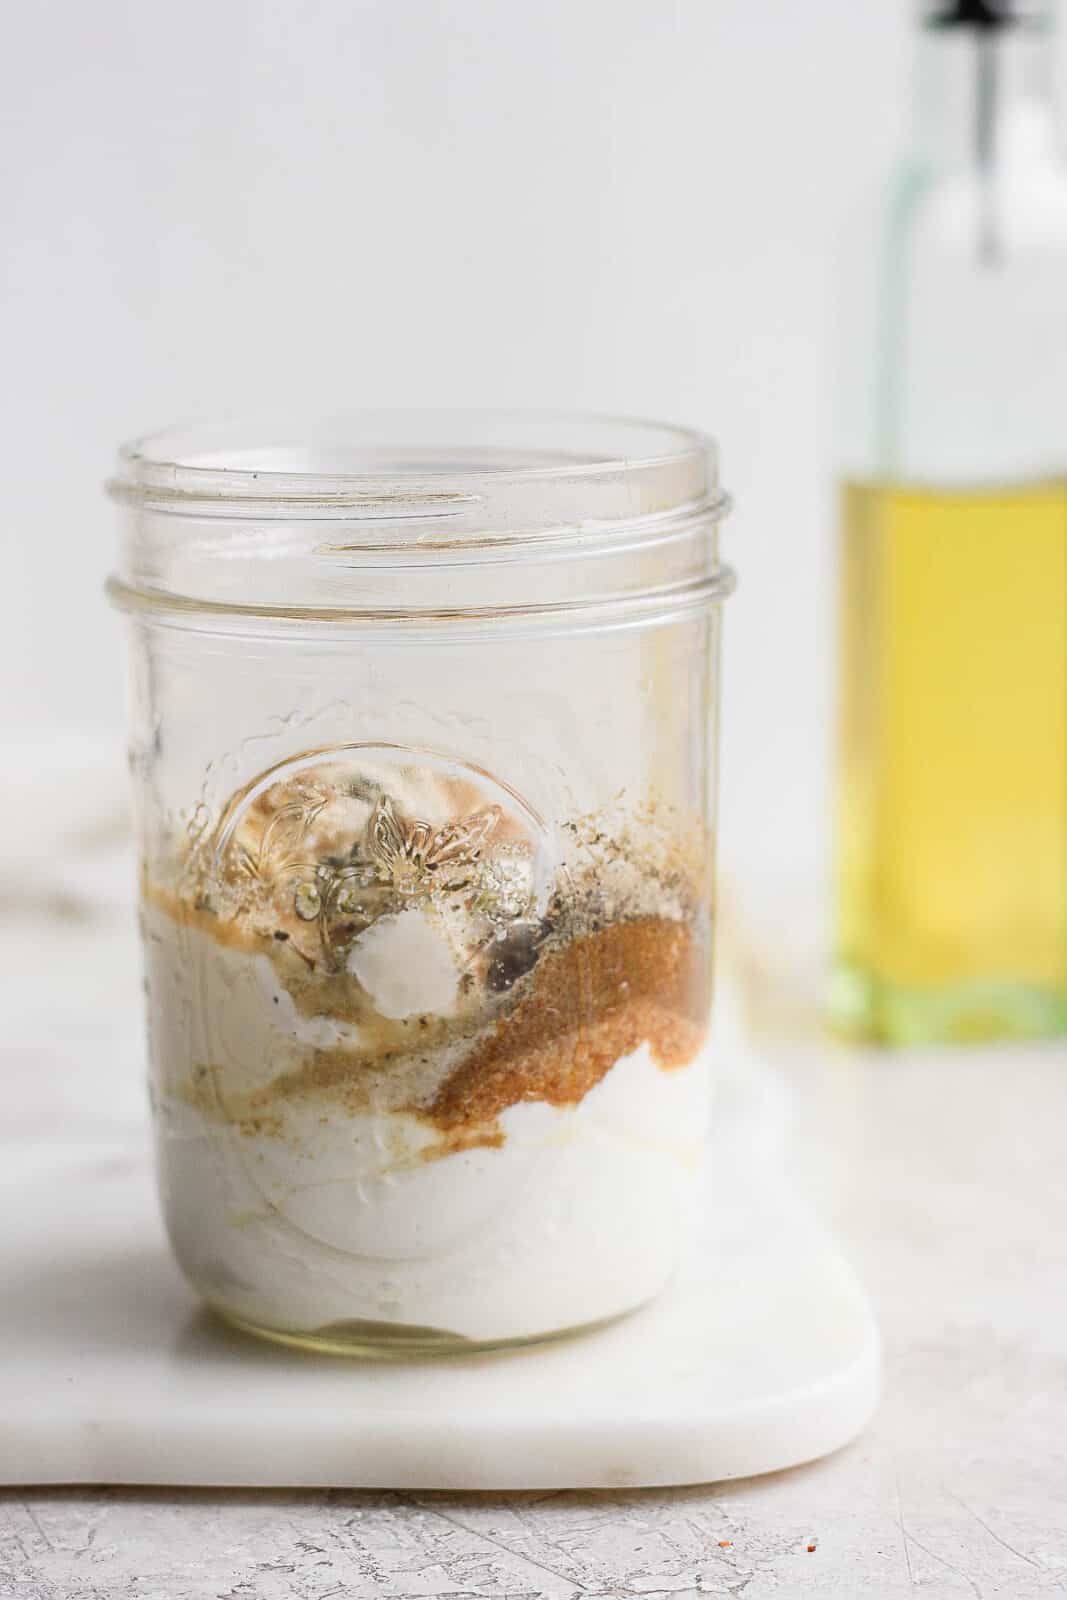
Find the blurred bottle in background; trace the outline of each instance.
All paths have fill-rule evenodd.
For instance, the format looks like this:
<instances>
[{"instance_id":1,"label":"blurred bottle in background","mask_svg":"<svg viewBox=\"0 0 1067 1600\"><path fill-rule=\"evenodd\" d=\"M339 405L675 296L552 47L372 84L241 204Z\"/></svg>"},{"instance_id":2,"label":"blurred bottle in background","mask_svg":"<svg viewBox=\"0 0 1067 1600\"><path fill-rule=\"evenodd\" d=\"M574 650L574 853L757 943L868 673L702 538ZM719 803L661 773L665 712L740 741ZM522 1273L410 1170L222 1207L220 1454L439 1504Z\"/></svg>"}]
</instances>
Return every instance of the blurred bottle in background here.
<instances>
[{"instance_id":1,"label":"blurred bottle in background","mask_svg":"<svg viewBox=\"0 0 1067 1600\"><path fill-rule=\"evenodd\" d=\"M830 1004L833 1022L852 1035L893 1043L1050 1034L1067 1030L1067 179L1058 159L1052 76L1052 4L941 0L921 15L915 118L910 148L896 170L874 250L865 323L849 340L843 445L836 949Z\"/></svg>"}]
</instances>

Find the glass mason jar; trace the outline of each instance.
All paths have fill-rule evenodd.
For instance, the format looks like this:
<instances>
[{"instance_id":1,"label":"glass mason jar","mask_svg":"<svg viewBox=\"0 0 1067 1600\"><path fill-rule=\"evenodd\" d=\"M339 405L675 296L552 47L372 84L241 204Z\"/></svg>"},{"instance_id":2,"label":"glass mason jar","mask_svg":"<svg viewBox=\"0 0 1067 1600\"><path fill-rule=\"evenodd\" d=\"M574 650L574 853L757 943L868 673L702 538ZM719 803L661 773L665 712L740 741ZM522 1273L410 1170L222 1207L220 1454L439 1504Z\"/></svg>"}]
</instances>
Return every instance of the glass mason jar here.
<instances>
[{"instance_id":1,"label":"glass mason jar","mask_svg":"<svg viewBox=\"0 0 1067 1600\"><path fill-rule=\"evenodd\" d=\"M131 623L132 728L153 1104L164 1211L177 1260L205 1301L259 1334L328 1350L451 1350L528 1340L595 1323L649 1301L671 1275L700 1186L707 1104L719 604L732 582L718 558L717 524L725 509L713 443L695 433L623 419L447 414L364 415L323 423L266 422L172 431L125 448L112 492L122 511L122 556L111 593Z\"/></svg>"}]
</instances>

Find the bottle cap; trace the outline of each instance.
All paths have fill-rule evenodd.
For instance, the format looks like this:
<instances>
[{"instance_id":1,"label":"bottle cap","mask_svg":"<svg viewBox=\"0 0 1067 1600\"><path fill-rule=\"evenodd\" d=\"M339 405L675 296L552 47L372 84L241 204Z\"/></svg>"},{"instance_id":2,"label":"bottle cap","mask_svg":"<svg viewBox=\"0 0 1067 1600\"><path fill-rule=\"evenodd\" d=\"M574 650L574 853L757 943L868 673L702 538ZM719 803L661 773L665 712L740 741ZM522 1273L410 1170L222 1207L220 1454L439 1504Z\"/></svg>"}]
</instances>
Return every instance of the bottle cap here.
<instances>
[{"instance_id":1,"label":"bottle cap","mask_svg":"<svg viewBox=\"0 0 1067 1600\"><path fill-rule=\"evenodd\" d=\"M1052 8L1051 0L924 0L924 21L927 27L942 28L969 27L995 29L1048 20Z\"/></svg>"}]
</instances>

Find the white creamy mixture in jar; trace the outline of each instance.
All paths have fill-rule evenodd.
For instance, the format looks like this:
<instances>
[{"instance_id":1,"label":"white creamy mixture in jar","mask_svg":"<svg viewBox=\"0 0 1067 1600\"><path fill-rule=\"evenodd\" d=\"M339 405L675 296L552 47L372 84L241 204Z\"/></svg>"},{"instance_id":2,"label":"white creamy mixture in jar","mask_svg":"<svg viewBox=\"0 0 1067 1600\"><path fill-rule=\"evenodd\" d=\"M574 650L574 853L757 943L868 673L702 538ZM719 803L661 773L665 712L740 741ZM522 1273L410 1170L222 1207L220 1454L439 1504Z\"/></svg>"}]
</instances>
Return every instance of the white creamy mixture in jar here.
<instances>
[{"instance_id":1,"label":"white creamy mixture in jar","mask_svg":"<svg viewBox=\"0 0 1067 1600\"><path fill-rule=\"evenodd\" d=\"M705 837L649 805L622 819L575 819L555 855L533 813L483 774L378 754L320 751L284 764L241 790L170 863L146 874L143 909L155 1109L167 1224L181 1265L210 1303L258 1330L338 1349L385 1344L428 1349L519 1340L613 1316L652 1298L671 1272L701 1172L707 1093L706 1031L710 988L708 853Z\"/></svg>"}]
</instances>

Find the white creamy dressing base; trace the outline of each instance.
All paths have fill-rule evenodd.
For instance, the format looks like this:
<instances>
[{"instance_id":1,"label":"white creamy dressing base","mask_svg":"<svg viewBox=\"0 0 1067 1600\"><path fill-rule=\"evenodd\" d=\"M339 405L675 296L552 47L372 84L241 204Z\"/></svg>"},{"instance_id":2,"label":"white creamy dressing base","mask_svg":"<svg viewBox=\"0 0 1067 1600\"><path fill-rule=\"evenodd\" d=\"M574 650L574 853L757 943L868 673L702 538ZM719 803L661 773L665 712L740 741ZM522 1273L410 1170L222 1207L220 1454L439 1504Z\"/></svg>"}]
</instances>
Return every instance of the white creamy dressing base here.
<instances>
[{"instance_id":1,"label":"white creamy dressing base","mask_svg":"<svg viewBox=\"0 0 1067 1600\"><path fill-rule=\"evenodd\" d=\"M341 1323L366 1321L437 1330L480 1343L523 1338L593 1322L639 1305L657 1294L676 1264L699 1187L709 1091L707 1051L683 1069L662 1070L645 1045L619 1061L576 1107L521 1102L501 1114L502 1147L473 1147L426 1161L419 1153L441 1139L434 1125L395 1106L433 1095L452 1067L447 1055L427 1068L388 1063L372 1107L353 1113L325 1093L282 1104L283 1132L247 1132L176 1092L198 1064L210 1066L218 1099L249 1092L306 1059L308 1049L359 1040L353 1025L300 1016L267 958L224 945L150 907L145 911L150 1025L162 1195L172 1242L183 1269L204 1296L252 1324L308 1335Z\"/></svg>"}]
</instances>

